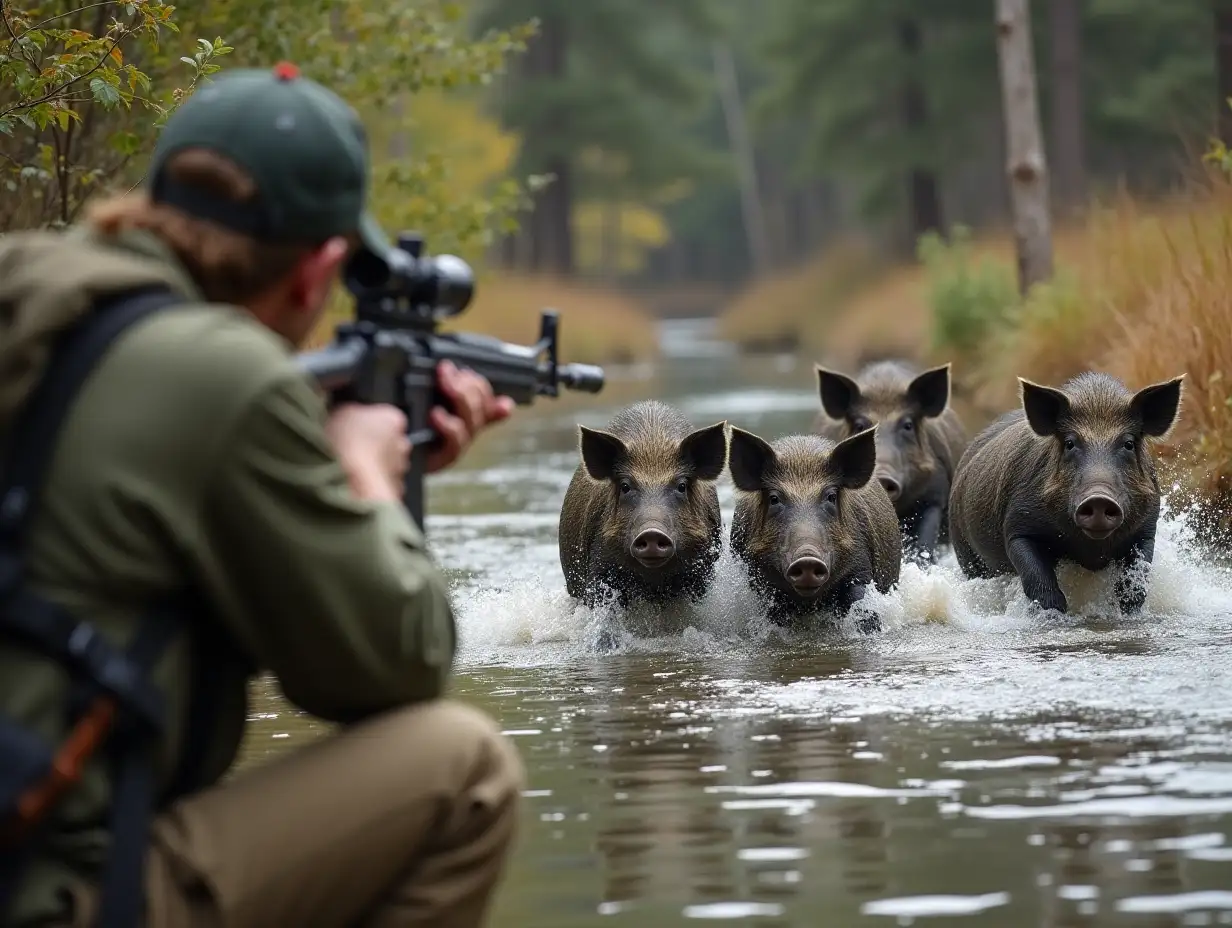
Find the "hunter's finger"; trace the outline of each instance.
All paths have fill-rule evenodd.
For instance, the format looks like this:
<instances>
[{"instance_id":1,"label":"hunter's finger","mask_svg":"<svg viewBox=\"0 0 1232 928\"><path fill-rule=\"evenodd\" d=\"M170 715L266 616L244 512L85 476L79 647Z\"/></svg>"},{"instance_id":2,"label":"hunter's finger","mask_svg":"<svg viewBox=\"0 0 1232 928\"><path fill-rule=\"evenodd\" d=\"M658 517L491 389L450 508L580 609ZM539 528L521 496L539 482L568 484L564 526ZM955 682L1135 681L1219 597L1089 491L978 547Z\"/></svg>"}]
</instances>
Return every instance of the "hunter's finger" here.
<instances>
[{"instance_id":1,"label":"hunter's finger","mask_svg":"<svg viewBox=\"0 0 1232 928\"><path fill-rule=\"evenodd\" d=\"M513 412L516 405L514 400L509 396L495 396L488 404L488 409L487 422L492 423L501 421L509 417Z\"/></svg>"},{"instance_id":2,"label":"hunter's finger","mask_svg":"<svg viewBox=\"0 0 1232 928\"><path fill-rule=\"evenodd\" d=\"M484 423L486 418L482 392L484 380L472 372L459 370L448 362L442 362L440 369L440 381L442 390L452 402L455 414L462 418L472 432L477 431Z\"/></svg>"},{"instance_id":3,"label":"hunter's finger","mask_svg":"<svg viewBox=\"0 0 1232 928\"><path fill-rule=\"evenodd\" d=\"M440 436L440 446L428 455L426 463L430 471L439 469L455 461L469 442L470 433L464 422L441 407L431 409L428 419Z\"/></svg>"}]
</instances>

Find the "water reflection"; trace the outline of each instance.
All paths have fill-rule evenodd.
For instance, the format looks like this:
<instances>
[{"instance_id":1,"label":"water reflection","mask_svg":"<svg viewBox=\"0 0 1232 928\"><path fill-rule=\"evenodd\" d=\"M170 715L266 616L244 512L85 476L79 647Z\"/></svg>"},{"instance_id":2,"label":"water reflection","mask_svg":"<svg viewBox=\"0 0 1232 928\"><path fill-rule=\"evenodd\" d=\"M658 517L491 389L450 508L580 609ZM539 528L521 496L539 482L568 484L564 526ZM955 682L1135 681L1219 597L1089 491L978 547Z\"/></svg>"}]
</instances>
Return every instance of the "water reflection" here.
<instances>
[{"instance_id":1,"label":"water reflection","mask_svg":"<svg viewBox=\"0 0 1232 928\"><path fill-rule=\"evenodd\" d=\"M1232 925L1232 588L1227 572L1196 561L1179 521L1161 531L1152 597L1140 618L1081 616L1040 620L1006 584L965 582L944 564L925 573L906 571L901 591L881 603L887 631L866 641L826 635L791 640L750 634L737 581L682 621L683 633L629 641L621 652L600 656L587 645L596 619L567 601L556 558L556 523L560 499L576 461L576 422L601 425L616 405L652 395L677 402L701 425L722 418L767 435L807 428L816 404L809 360L738 361L688 332L675 337L694 354L639 380L637 370L611 376L604 395L542 403L483 441L463 470L431 479L428 526L435 552L454 580L463 647L454 693L492 713L518 745L529 771L522 838L491 920L494 928L619 925L649 928L720 920L788 928L821 925L1155 926ZM244 750L247 765L304 744L326 730L282 703L273 687L254 689L255 720ZM1076 591L1070 602L1097 601L1098 583L1063 577ZM732 489L722 483L719 495L729 521Z\"/></svg>"}]
</instances>

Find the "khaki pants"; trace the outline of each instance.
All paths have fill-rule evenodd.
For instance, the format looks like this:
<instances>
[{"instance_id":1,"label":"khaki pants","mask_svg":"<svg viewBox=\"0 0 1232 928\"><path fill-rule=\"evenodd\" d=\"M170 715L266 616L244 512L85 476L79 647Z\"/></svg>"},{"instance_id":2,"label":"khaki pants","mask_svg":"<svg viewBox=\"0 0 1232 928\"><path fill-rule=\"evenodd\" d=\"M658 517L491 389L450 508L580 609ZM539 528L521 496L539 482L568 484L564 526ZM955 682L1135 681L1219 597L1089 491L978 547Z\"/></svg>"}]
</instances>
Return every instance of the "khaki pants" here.
<instances>
[{"instance_id":1,"label":"khaki pants","mask_svg":"<svg viewBox=\"0 0 1232 928\"><path fill-rule=\"evenodd\" d=\"M482 925L513 839L525 772L514 748L487 716L460 703L443 700L383 714L179 802L157 818L147 860L148 928L291 928L295 926L420 926L438 928ZM82 891L72 925L85 928L93 922L94 892Z\"/></svg>"}]
</instances>

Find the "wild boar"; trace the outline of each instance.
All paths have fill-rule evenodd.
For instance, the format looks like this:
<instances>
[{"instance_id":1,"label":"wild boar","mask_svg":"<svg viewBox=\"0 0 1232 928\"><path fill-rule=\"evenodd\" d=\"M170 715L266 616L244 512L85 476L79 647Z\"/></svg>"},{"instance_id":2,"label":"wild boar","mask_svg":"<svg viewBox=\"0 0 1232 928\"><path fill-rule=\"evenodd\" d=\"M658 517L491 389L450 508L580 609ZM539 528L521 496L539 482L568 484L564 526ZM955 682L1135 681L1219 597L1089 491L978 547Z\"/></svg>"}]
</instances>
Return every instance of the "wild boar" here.
<instances>
[{"instance_id":1,"label":"wild boar","mask_svg":"<svg viewBox=\"0 0 1232 928\"><path fill-rule=\"evenodd\" d=\"M887 360L868 364L854 378L817 366L817 374L822 408L813 427L820 435L839 441L878 424L876 478L886 490L898 516L908 555L932 561L938 544L948 541L948 501L954 469L967 443L967 434L959 417L950 405L951 373L949 364L921 372L906 360Z\"/></svg>"},{"instance_id":2,"label":"wild boar","mask_svg":"<svg viewBox=\"0 0 1232 928\"><path fill-rule=\"evenodd\" d=\"M959 462L949 503L955 555L966 576L983 578L1017 573L1025 595L1043 607L1065 613L1069 605L1056 579L1056 564L1064 559L1094 572L1119 564L1116 590L1121 609L1129 614L1140 609L1146 597L1146 582L1136 582L1130 571L1139 562L1151 563L1160 506L1160 489L1148 440L1165 436L1175 423L1180 407L1184 375L1131 392L1118 380L1103 373L1086 372L1055 389L1020 378L1021 408L1005 414L978 434Z\"/></svg>"},{"instance_id":3,"label":"wild boar","mask_svg":"<svg viewBox=\"0 0 1232 928\"><path fill-rule=\"evenodd\" d=\"M730 534L732 552L747 564L751 584L768 602L771 619L780 623L824 607L842 615L864 596L869 582L885 593L899 580L903 541L894 509L883 486L872 479L876 463L876 426L837 443L817 435L790 435L770 443L751 433L732 426L730 440L729 471L738 494ZM870 620L863 629L875 630L880 623Z\"/></svg>"},{"instance_id":4,"label":"wild boar","mask_svg":"<svg viewBox=\"0 0 1232 928\"><path fill-rule=\"evenodd\" d=\"M569 595L594 606L602 597L603 586L616 593L620 604L627 607L634 599L658 603L682 596L701 598L712 582L722 542L722 522L715 482L726 468L728 449L726 420L696 431L682 411L657 401L643 401L624 408L610 420L606 431L579 426L580 461L565 495L559 521L559 556Z\"/></svg>"}]
</instances>

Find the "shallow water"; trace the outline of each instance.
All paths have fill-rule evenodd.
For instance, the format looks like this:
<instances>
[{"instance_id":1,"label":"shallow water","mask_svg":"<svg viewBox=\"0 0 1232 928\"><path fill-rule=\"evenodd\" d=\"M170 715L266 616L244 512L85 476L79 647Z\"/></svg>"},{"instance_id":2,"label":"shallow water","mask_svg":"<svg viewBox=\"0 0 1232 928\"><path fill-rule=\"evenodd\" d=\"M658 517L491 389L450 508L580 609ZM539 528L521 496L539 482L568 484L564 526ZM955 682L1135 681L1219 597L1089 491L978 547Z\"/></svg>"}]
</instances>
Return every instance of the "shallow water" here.
<instances>
[{"instance_id":1,"label":"shallow water","mask_svg":"<svg viewBox=\"0 0 1232 928\"><path fill-rule=\"evenodd\" d=\"M455 693L492 712L521 749L530 777L522 838L492 915L492 926L665 926L718 920L798 928L818 925L1175 926L1232 924L1232 573L1204 562L1190 543L1185 516L1167 511L1161 527L1150 595L1141 617L1120 618L1099 578L1073 569L1060 578L1076 616L1046 618L1028 606L1014 583L962 581L950 555L926 572L908 567L897 591L867 600L883 620L884 631L865 638L846 628L792 637L769 631L737 568L725 555L720 580L703 606L673 616L635 615L613 654L592 647L608 617L573 606L564 592L555 539L560 500L576 463L576 423L601 425L619 404L649 396L677 402L699 426L723 419L769 437L807 428L818 403L808 361L740 361L697 326L674 324L663 340L678 360L658 369L612 372L603 395L541 402L485 439L460 469L430 481L428 529L436 554L454 579L462 642ZM245 760L256 764L313 736L318 728L262 689ZM732 487L725 476L719 493L729 525Z\"/></svg>"}]
</instances>

